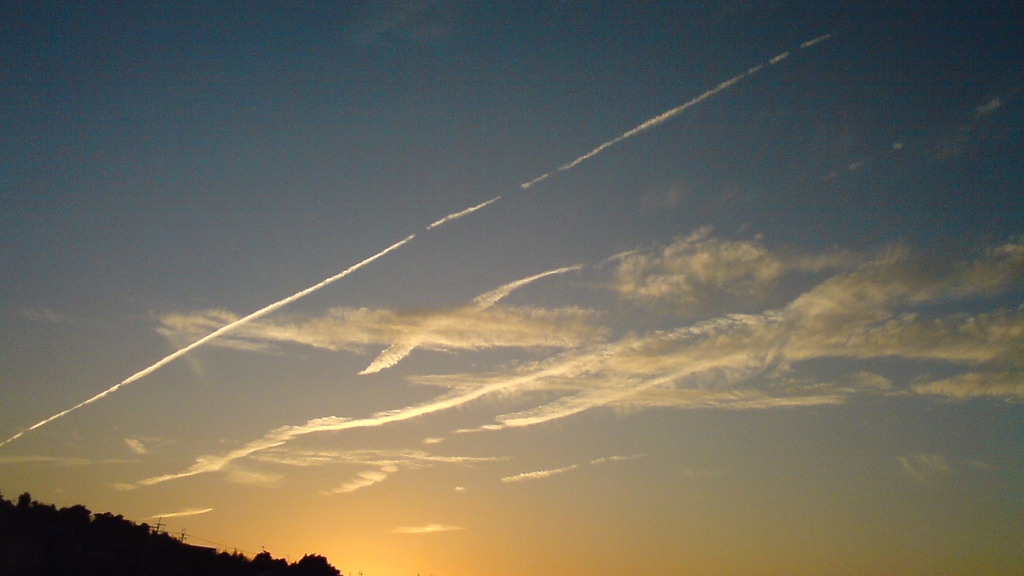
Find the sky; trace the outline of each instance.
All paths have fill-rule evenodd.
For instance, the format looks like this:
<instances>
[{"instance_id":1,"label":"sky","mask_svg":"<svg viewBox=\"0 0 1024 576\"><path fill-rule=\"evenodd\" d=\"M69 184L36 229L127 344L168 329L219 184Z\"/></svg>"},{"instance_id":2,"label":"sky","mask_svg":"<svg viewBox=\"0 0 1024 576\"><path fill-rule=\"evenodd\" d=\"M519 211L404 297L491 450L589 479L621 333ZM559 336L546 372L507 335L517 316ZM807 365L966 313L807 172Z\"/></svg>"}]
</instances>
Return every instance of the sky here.
<instances>
[{"instance_id":1,"label":"sky","mask_svg":"<svg viewBox=\"0 0 1024 576\"><path fill-rule=\"evenodd\" d=\"M250 3L4 2L0 16L0 493L66 506L78 504L160 526L194 544L290 558L320 553L345 574L373 576L647 573L707 575L1003 574L1024 572L1024 87L1022 10L1010 2L902 2L771 0L672 2L391 2Z\"/></svg>"}]
</instances>

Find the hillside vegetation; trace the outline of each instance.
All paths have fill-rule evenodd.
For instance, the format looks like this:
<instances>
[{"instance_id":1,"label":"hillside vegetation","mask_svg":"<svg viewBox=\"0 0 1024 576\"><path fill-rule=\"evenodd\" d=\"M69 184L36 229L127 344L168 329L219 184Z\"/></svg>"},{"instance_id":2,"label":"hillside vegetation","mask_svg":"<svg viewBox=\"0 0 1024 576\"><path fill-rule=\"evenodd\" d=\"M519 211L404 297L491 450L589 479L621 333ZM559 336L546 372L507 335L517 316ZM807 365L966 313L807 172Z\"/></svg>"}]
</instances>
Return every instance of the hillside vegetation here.
<instances>
[{"instance_id":1,"label":"hillside vegetation","mask_svg":"<svg viewBox=\"0 0 1024 576\"><path fill-rule=\"evenodd\" d=\"M24 493L14 503L0 496L0 576L300 576L339 576L340 572L321 556L308 554L294 564L274 557L264 551L252 558L239 553L219 552L215 549L187 544L144 523L138 524L109 512L95 514L82 505L60 508L33 501L29 493Z\"/></svg>"}]
</instances>

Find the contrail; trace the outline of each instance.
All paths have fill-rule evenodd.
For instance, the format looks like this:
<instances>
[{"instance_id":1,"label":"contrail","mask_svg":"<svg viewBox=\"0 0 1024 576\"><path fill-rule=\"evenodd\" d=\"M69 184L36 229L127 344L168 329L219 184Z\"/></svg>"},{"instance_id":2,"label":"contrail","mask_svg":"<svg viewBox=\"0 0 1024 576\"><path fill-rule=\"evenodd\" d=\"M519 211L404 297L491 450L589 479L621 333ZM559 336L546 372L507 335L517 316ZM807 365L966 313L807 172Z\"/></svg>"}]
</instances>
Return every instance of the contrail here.
<instances>
[{"instance_id":1,"label":"contrail","mask_svg":"<svg viewBox=\"0 0 1024 576\"><path fill-rule=\"evenodd\" d=\"M604 143L587 153L559 167L556 171L566 171L602 152L606 149L620 142L663 123L693 106L736 84L745 78L756 73L764 67L763 63L723 82L685 103L648 120L615 138ZM555 171L542 175L520 185L520 189L527 189L551 176ZM807 48L832 37L830 33L802 43L800 49ZM789 56L790 52L784 52L770 59L768 63L772 65L776 64Z\"/></svg>"},{"instance_id":2,"label":"contrail","mask_svg":"<svg viewBox=\"0 0 1024 576\"><path fill-rule=\"evenodd\" d=\"M834 35L831 34L826 34L807 41L799 45L800 49L805 49L814 45L820 42L825 41L829 39Z\"/></svg>"},{"instance_id":3,"label":"contrail","mask_svg":"<svg viewBox=\"0 0 1024 576\"><path fill-rule=\"evenodd\" d=\"M442 218L427 226L426 230L431 230L453 220L460 218L483 208L501 199L500 195L480 204L455 213L450 214Z\"/></svg>"},{"instance_id":4,"label":"contrail","mask_svg":"<svg viewBox=\"0 0 1024 576\"><path fill-rule=\"evenodd\" d=\"M240 326L265 315L323 288L411 241L416 235L410 235L404 239L335 275L292 295L271 304L220 328L187 346L182 348L106 390L74 406L37 423L29 428L0 443L3 446L17 439L27 432L37 429L76 410L99 400L115 392L119 389L149 374L198 347Z\"/></svg>"},{"instance_id":5,"label":"contrail","mask_svg":"<svg viewBox=\"0 0 1024 576\"><path fill-rule=\"evenodd\" d=\"M280 300L217 330L189 345L171 354L145 369L136 373L114 386L68 409L56 414L1 442L0 447L10 443L27 433L41 427L78 409L92 403L145 376L196 348L244 324L289 304L338 280L409 242L415 238L414 234L338 274L284 299ZM765 65L761 64L725 81L685 103L646 121L634 128L550 172L519 185L524 190L548 178L556 172L568 170L622 141L663 123L704 100L719 93L760 70ZM499 200L501 195L483 203L449 215L429 225L426 230L431 230L445 223L469 214ZM801 43L800 48L807 48L832 37L831 33ZM788 51L771 59L768 63L773 64L789 56Z\"/></svg>"}]
</instances>

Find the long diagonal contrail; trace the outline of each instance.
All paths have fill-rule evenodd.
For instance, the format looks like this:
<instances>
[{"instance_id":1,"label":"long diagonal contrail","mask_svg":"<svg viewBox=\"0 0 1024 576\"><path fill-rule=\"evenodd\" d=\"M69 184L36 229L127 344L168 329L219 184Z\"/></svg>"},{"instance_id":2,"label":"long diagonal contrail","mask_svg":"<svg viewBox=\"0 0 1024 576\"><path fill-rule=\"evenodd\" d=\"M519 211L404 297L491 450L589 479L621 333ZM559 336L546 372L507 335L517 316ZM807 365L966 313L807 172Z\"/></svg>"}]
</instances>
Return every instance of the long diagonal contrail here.
<instances>
[{"instance_id":1,"label":"long diagonal contrail","mask_svg":"<svg viewBox=\"0 0 1024 576\"><path fill-rule=\"evenodd\" d=\"M335 275L283 299L277 301L218 329L204 337L178 350L102 392L72 407L39 422L27 429L2 442L0 447L17 439L27 432L37 429L78 409L95 402L140 379L196 348L241 326L308 295L346 276L414 239L416 235L410 235L404 239Z\"/></svg>"},{"instance_id":2,"label":"long diagonal contrail","mask_svg":"<svg viewBox=\"0 0 1024 576\"><path fill-rule=\"evenodd\" d=\"M258 310L236 321L226 325L185 347L178 350L102 392L74 406L41 421L0 443L1 447L16 440L28 432L35 430L76 410L99 400L136 381L189 352L247 323L308 295L344 277L416 238L413 234L347 269L312 286ZM617 137L602 144L585 154L547 173L519 185L520 189L525 190L559 172L569 170L616 144L661 124L691 107L719 93L762 69L763 63L723 82L685 103L650 119ZM500 200L502 196L497 196L485 202L448 215L427 226L426 230L432 230L446 223L470 214ZM831 33L803 42L798 48L805 49L831 38ZM790 52L784 52L768 60L768 65L774 65L789 56Z\"/></svg>"}]
</instances>

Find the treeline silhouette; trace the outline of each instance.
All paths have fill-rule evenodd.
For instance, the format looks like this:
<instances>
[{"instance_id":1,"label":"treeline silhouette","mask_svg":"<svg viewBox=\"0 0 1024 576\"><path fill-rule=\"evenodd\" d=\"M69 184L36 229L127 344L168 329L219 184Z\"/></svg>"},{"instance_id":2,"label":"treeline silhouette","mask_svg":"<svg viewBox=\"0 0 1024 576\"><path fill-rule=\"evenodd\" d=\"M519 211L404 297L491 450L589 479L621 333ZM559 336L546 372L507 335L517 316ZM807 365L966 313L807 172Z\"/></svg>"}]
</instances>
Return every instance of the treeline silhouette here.
<instances>
[{"instance_id":1,"label":"treeline silhouette","mask_svg":"<svg viewBox=\"0 0 1024 576\"><path fill-rule=\"evenodd\" d=\"M108 512L95 514L82 505L60 508L33 501L29 493L24 493L14 502L6 500L0 493L0 576L299 576L340 576L340 572L319 555L306 555L295 563L272 557L266 550L251 558L239 553L219 552L213 548L189 545L144 523L138 524Z\"/></svg>"}]
</instances>

